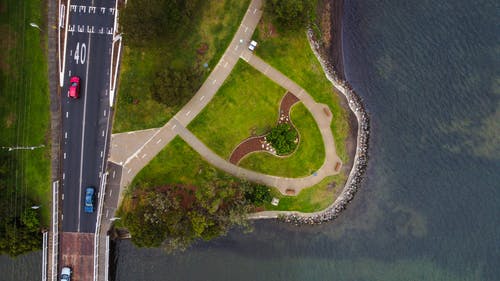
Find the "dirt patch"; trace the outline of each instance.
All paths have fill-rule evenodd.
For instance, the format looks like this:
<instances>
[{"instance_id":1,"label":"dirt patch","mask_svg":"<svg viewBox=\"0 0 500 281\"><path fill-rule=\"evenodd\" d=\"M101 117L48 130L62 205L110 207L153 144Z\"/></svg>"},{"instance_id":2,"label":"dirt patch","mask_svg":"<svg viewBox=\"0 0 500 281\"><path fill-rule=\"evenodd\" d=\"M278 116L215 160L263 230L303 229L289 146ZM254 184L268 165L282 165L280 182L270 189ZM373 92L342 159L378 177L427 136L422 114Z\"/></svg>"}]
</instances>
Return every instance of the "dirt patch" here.
<instances>
[{"instance_id":1,"label":"dirt patch","mask_svg":"<svg viewBox=\"0 0 500 281\"><path fill-rule=\"evenodd\" d=\"M263 18L258 25L258 29L262 39L266 40L265 39L277 37L279 35L275 26L268 20L266 20Z\"/></svg>"},{"instance_id":2,"label":"dirt patch","mask_svg":"<svg viewBox=\"0 0 500 281\"><path fill-rule=\"evenodd\" d=\"M15 48L16 43L15 40L16 37L14 32L10 29L10 27L4 24L0 26L0 35L1 33L0 40L0 70L4 73L8 73L10 68L10 66L8 63L8 55L13 48Z\"/></svg>"},{"instance_id":3,"label":"dirt patch","mask_svg":"<svg viewBox=\"0 0 500 281\"><path fill-rule=\"evenodd\" d=\"M12 126L16 121L16 117L15 113L12 112L11 111L5 119L5 126L7 129L12 127Z\"/></svg>"}]
</instances>

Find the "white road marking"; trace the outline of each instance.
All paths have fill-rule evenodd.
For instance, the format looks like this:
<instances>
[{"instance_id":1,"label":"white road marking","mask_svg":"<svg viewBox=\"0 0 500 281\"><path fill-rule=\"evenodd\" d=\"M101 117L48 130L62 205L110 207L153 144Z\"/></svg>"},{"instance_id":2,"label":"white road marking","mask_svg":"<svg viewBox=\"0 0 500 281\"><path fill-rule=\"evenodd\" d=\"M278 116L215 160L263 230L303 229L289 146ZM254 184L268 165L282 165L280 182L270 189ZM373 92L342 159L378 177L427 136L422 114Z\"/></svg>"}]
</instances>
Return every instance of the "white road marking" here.
<instances>
[{"instance_id":1,"label":"white road marking","mask_svg":"<svg viewBox=\"0 0 500 281\"><path fill-rule=\"evenodd\" d=\"M72 76L71 75L71 70L69 70L68 73L68 77Z\"/></svg>"},{"instance_id":2,"label":"white road marking","mask_svg":"<svg viewBox=\"0 0 500 281\"><path fill-rule=\"evenodd\" d=\"M64 219L64 214L62 214L61 217L61 221L65 220Z\"/></svg>"},{"instance_id":3,"label":"white road marking","mask_svg":"<svg viewBox=\"0 0 500 281\"><path fill-rule=\"evenodd\" d=\"M202 96L200 99L201 102L205 97L206 96Z\"/></svg>"},{"instance_id":4,"label":"white road marking","mask_svg":"<svg viewBox=\"0 0 500 281\"><path fill-rule=\"evenodd\" d=\"M79 12L82 12L82 9L84 14L86 11L86 6L79 6Z\"/></svg>"},{"instance_id":5,"label":"white road marking","mask_svg":"<svg viewBox=\"0 0 500 281\"><path fill-rule=\"evenodd\" d=\"M104 217L108 218L108 216L109 210L106 210L106 216Z\"/></svg>"},{"instance_id":6,"label":"white road marking","mask_svg":"<svg viewBox=\"0 0 500 281\"><path fill-rule=\"evenodd\" d=\"M254 8L253 14L255 14L257 10L258 9Z\"/></svg>"},{"instance_id":7,"label":"white road marking","mask_svg":"<svg viewBox=\"0 0 500 281\"><path fill-rule=\"evenodd\" d=\"M105 133L104 129L102 132L102 136L104 137Z\"/></svg>"},{"instance_id":8,"label":"white road marking","mask_svg":"<svg viewBox=\"0 0 500 281\"><path fill-rule=\"evenodd\" d=\"M100 10L102 14L104 14L106 10L106 8L105 7L101 7Z\"/></svg>"},{"instance_id":9,"label":"white road marking","mask_svg":"<svg viewBox=\"0 0 500 281\"><path fill-rule=\"evenodd\" d=\"M106 110L104 110L103 112L104 118L106 115Z\"/></svg>"},{"instance_id":10,"label":"white road marking","mask_svg":"<svg viewBox=\"0 0 500 281\"><path fill-rule=\"evenodd\" d=\"M65 139L67 139L67 132L65 132Z\"/></svg>"},{"instance_id":11,"label":"white road marking","mask_svg":"<svg viewBox=\"0 0 500 281\"><path fill-rule=\"evenodd\" d=\"M73 10L73 12L76 12L77 6L78 5L70 5L70 10Z\"/></svg>"},{"instance_id":12,"label":"white road marking","mask_svg":"<svg viewBox=\"0 0 500 281\"><path fill-rule=\"evenodd\" d=\"M172 128L173 131L176 127L176 125L173 125Z\"/></svg>"},{"instance_id":13,"label":"white road marking","mask_svg":"<svg viewBox=\"0 0 500 281\"><path fill-rule=\"evenodd\" d=\"M228 64L228 63L227 61L224 65L224 68L226 68Z\"/></svg>"},{"instance_id":14,"label":"white road marking","mask_svg":"<svg viewBox=\"0 0 500 281\"><path fill-rule=\"evenodd\" d=\"M112 195L113 189L110 189L109 197L113 196Z\"/></svg>"},{"instance_id":15,"label":"white road marking","mask_svg":"<svg viewBox=\"0 0 500 281\"><path fill-rule=\"evenodd\" d=\"M156 143L157 144L159 144L162 140L163 139L159 139Z\"/></svg>"},{"instance_id":16,"label":"white road marking","mask_svg":"<svg viewBox=\"0 0 500 281\"><path fill-rule=\"evenodd\" d=\"M64 192L62 195L62 200L64 200Z\"/></svg>"},{"instance_id":17,"label":"white road marking","mask_svg":"<svg viewBox=\"0 0 500 281\"><path fill-rule=\"evenodd\" d=\"M96 7L94 6L89 6L89 13L94 13L95 15Z\"/></svg>"},{"instance_id":18,"label":"white road marking","mask_svg":"<svg viewBox=\"0 0 500 281\"><path fill-rule=\"evenodd\" d=\"M236 52L238 49L239 45L236 45L234 49Z\"/></svg>"},{"instance_id":19,"label":"white road marking","mask_svg":"<svg viewBox=\"0 0 500 281\"><path fill-rule=\"evenodd\" d=\"M100 152L100 157L103 157L103 151Z\"/></svg>"},{"instance_id":20,"label":"white road marking","mask_svg":"<svg viewBox=\"0 0 500 281\"><path fill-rule=\"evenodd\" d=\"M141 156L142 159L146 157L147 155L148 154L143 154L142 158Z\"/></svg>"},{"instance_id":21,"label":"white road marking","mask_svg":"<svg viewBox=\"0 0 500 281\"><path fill-rule=\"evenodd\" d=\"M65 173L63 173L62 178L64 181L65 177Z\"/></svg>"},{"instance_id":22,"label":"white road marking","mask_svg":"<svg viewBox=\"0 0 500 281\"><path fill-rule=\"evenodd\" d=\"M129 169L127 173L129 174L130 173L132 169Z\"/></svg>"},{"instance_id":23,"label":"white road marking","mask_svg":"<svg viewBox=\"0 0 500 281\"><path fill-rule=\"evenodd\" d=\"M184 115L188 116L191 112L190 110Z\"/></svg>"},{"instance_id":24,"label":"white road marking","mask_svg":"<svg viewBox=\"0 0 500 281\"><path fill-rule=\"evenodd\" d=\"M217 81L215 78L212 83L213 84L215 84Z\"/></svg>"},{"instance_id":25,"label":"white road marking","mask_svg":"<svg viewBox=\"0 0 500 281\"><path fill-rule=\"evenodd\" d=\"M85 79L85 86L83 116L82 136L81 141L81 145L80 166L79 189L78 212L78 219L77 232L80 232L80 227L81 207L82 185L83 168L84 148L85 131L86 115L86 109L87 101L88 93L87 95L88 85L88 80L90 79ZM88 48L86 57L88 58L87 61L86 73L85 77L89 77L88 72L89 74L90 59L91 59L90 55L91 47L91 35L89 35L87 44Z\"/></svg>"},{"instance_id":26,"label":"white road marking","mask_svg":"<svg viewBox=\"0 0 500 281\"><path fill-rule=\"evenodd\" d=\"M63 156L64 159L66 159L66 153L64 153Z\"/></svg>"},{"instance_id":27,"label":"white road marking","mask_svg":"<svg viewBox=\"0 0 500 281\"><path fill-rule=\"evenodd\" d=\"M113 180L115 178L116 172L114 169L112 176Z\"/></svg>"},{"instance_id":28,"label":"white road marking","mask_svg":"<svg viewBox=\"0 0 500 281\"><path fill-rule=\"evenodd\" d=\"M249 31L248 30L248 27L245 27L244 33L245 32Z\"/></svg>"}]
</instances>

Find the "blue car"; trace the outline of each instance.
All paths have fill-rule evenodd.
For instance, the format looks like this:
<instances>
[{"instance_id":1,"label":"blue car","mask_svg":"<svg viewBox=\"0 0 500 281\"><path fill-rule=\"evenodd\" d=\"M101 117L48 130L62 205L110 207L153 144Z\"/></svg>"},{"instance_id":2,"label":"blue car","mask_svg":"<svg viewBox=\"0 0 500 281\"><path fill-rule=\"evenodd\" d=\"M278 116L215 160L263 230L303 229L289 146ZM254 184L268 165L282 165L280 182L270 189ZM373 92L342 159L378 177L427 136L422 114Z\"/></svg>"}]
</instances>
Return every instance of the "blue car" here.
<instances>
[{"instance_id":1,"label":"blue car","mask_svg":"<svg viewBox=\"0 0 500 281\"><path fill-rule=\"evenodd\" d=\"M84 209L85 213L93 213L94 211L94 206L95 192L95 188L91 186L90 186L86 188L85 197L85 204Z\"/></svg>"}]
</instances>

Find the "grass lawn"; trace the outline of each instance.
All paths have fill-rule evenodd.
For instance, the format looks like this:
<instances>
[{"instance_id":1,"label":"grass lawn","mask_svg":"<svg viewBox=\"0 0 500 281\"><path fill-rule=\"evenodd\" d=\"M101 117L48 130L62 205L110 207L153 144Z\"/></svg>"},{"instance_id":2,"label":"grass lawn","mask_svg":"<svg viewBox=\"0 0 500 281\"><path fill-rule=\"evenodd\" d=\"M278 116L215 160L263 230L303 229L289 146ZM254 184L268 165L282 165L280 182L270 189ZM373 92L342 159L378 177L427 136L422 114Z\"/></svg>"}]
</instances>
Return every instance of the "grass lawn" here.
<instances>
[{"instance_id":1,"label":"grass lawn","mask_svg":"<svg viewBox=\"0 0 500 281\"><path fill-rule=\"evenodd\" d=\"M27 198L44 207L39 209L42 213L42 225L48 226L50 222L50 182L49 99L46 50L47 46L45 16L41 13L45 10L44 1L30 0L23 1L13 0L0 0L0 128L1 134L0 147L33 146L45 145L34 150L17 150L9 151L5 149L0 149L0 168L5 170L6 177L1 179L1 183L7 186L16 186L16 204L27 204ZM38 24L43 31L30 26L30 21Z\"/></svg>"},{"instance_id":2,"label":"grass lawn","mask_svg":"<svg viewBox=\"0 0 500 281\"><path fill-rule=\"evenodd\" d=\"M265 12L256 30L254 37L259 43L256 54L301 86L314 98L316 102L327 104L332 112L333 116L333 120L331 126L333 135L335 140L337 153L343 162L347 162L348 157L344 141L347 137L349 128L347 118L347 114L340 104L339 97L334 93L333 86L326 77L320 64L311 49L309 45L305 31L299 32L295 32L281 33L270 27L269 17ZM269 30L273 30L271 35Z\"/></svg>"},{"instance_id":3,"label":"grass lawn","mask_svg":"<svg viewBox=\"0 0 500 281\"><path fill-rule=\"evenodd\" d=\"M280 199L279 206L274 206L267 202L264 206L266 210L298 211L303 212L314 212L323 210L331 204L332 204L339 194L347 176L343 174L327 177L317 184L311 187L304 189L296 196L288 196L282 195L277 189L272 189L272 195L275 197ZM329 187L329 186L333 181L333 186Z\"/></svg>"},{"instance_id":4,"label":"grass lawn","mask_svg":"<svg viewBox=\"0 0 500 281\"><path fill-rule=\"evenodd\" d=\"M177 40L173 40L159 44L152 44L145 47L125 47L121 63L120 81L113 132L121 132L163 126L182 106L169 106L159 103L153 99L150 91L156 72L166 67L181 68L187 66L203 65L207 63L209 68L204 70L204 77L208 76L210 69L215 66L229 44L240 23L249 4L249 0L223 0L219 1L210 1L202 2L202 6L197 14L193 16L192 27L189 27L190 32L185 33ZM209 47L203 54L196 52L204 45Z\"/></svg>"},{"instance_id":5,"label":"grass lawn","mask_svg":"<svg viewBox=\"0 0 500 281\"><path fill-rule=\"evenodd\" d=\"M263 152L259 152L248 155L240 162L240 166L246 168L267 174L288 177L295 177L308 176L320 168L324 161L325 157L324 147L321 135L313 117L307 109L301 102L292 107L291 114L291 119L300 134L300 142L296 151L288 157L280 158Z\"/></svg>"},{"instance_id":6,"label":"grass lawn","mask_svg":"<svg viewBox=\"0 0 500 281\"><path fill-rule=\"evenodd\" d=\"M212 166L206 162L203 158L179 137L176 137L146 166L138 173L131 184L131 190L139 187L144 188L160 186L168 184L177 184L196 185L201 184L205 179L196 176L204 169L207 169Z\"/></svg>"},{"instance_id":7,"label":"grass lawn","mask_svg":"<svg viewBox=\"0 0 500 281\"><path fill-rule=\"evenodd\" d=\"M242 141L252 135L260 135L267 132L270 128L276 124L279 114L278 110L282 97L287 93L284 89L243 61L239 60L232 72L212 100L198 116L187 127L209 147L223 158L228 159L234 148Z\"/></svg>"}]
</instances>

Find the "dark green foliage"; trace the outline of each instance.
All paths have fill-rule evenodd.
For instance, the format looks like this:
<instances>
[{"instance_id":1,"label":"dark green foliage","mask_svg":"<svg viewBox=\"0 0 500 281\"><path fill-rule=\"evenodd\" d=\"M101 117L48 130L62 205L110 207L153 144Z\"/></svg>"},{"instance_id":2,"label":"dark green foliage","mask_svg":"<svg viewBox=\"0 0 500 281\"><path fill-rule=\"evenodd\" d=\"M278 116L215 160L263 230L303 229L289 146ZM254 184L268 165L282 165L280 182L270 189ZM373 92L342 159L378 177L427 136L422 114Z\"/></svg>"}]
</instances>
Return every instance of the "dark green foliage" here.
<instances>
[{"instance_id":1,"label":"dark green foliage","mask_svg":"<svg viewBox=\"0 0 500 281\"><path fill-rule=\"evenodd\" d=\"M127 44L136 45L145 45L153 41L157 42L162 39L172 39L179 29L183 27L190 19L190 17L198 5L199 0L135 0L127 3L120 17L120 23L126 38Z\"/></svg>"},{"instance_id":2,"label":"dark green foliage","mask_svg":"<svg viewBox=\"0 0 500 281\"><path fill-rule=\"evenodd\" d=\"M26 198L20 198L21 191L16 192L16 188L7 182L9 172L8 167L9 162L13 164L14 159L2 152L0 155L0 254L7 254L11 256L16 256L31 251L39 249L41 246L40 222L39 211L31 209L34 202Z\"/></svg>"},{"instance_id":3,"label":"dark green foliage","mask_svg":"<svg viewBox=\"0 0 500 281\"><path fill-rule=\"evenodd\" d=\"M275 148L278 155L284 155L289 154L294 151L297 145L297 134L296 130L286 123L282 123L274 127L271 131L266 137L267 141L269 141L274 148Z\"/></svg>"},{"instance_id":4,"label":"dark green foliage","mask_svg":"<svg viewBox=\"0 0 500 281\"><path fill-rule=\"evenodd\" d=\"M245 193L245 198L250 202L255 205L260 205L267 202L270 202L272 198L271 194L271 190L269 187L261 185L256 185L256 186L248 188Z\"/></svg>"},{"instance_id":5,"label":"dark green foliage","mask_svg":"<svg viewBox=\"0 0 500 281\"><path fill-rule=\"evenodd\" d=\"M179 106L184 104L192 95L198 89L196 89L201 82L202 75L198 69L185 68L178 70L171 68L162 68L156 75L151 88L152 96L156 101L169 106Z\"/></svg>"},{"instance_id":6,"label":"dark green foliage","mask_svg":"<svg viewBox=\"0 0 500 281\"><path fill-rule=\"evenodd\" d=\"M173 185L157 187L144 192L140 187L135 192L137 198L132 209L122 214L124 226L128 228L132 235L132 240L138 247L157 247L163 244L168 251L184 249L197 239L209 240L215 237L225 234L230 227L237 225L246 225L246 217L249 207L245 198L243 188L232 178L222 174L214 169L206 169L198 176L209 179L205 183L195 187L191 186Z\"/></svg>"},{"instance_id":7,"label":"dark green foliage","mask_svg":"<svg viewBox=\"0 0 500 281\"><path fill-rule=\"evenodd\" d=\"M313 6L313 1L309 0L269 0L266 4L265 9L266 7L267 12L273 16L275 22L278 26L281 31L296 30L302 27L304 27L308 20L308 17Z\"/></svg>"}]
</instances>

